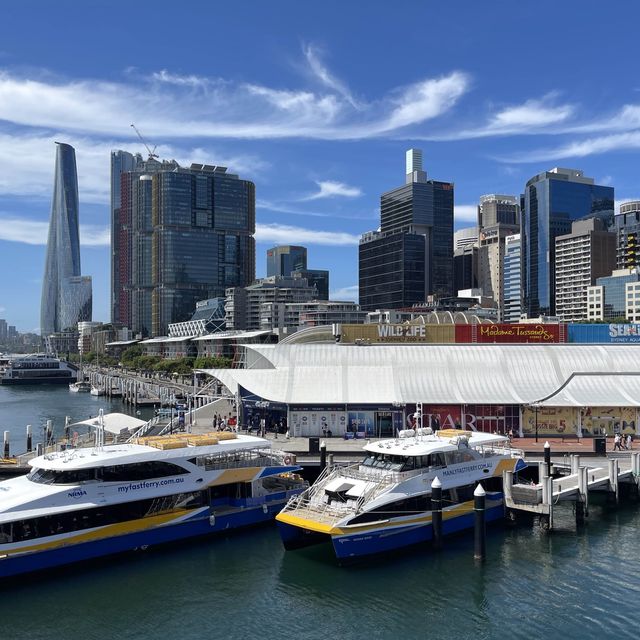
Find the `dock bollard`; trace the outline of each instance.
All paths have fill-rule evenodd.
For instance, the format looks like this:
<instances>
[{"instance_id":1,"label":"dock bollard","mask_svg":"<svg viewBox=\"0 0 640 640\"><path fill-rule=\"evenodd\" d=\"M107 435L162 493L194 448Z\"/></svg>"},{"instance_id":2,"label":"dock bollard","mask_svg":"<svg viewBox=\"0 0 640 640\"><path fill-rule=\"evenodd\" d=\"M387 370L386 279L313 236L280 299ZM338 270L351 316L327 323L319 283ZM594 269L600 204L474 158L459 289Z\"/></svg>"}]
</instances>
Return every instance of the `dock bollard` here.
<instances>
[{"instance_id":1,"label":"dock bollard","mask_svg":"<svg viewBox=\"0 0 640 640\"><path fill-rule=\"evenodd\" d=\"M550 445L547 440L544 445L544 461L546 468L546 475L551 477L551 449Z\"/></svg>"},{"instance_id":2,"label":"dock bollard","mask_svg":"<svg viewBox=\"0 0 640 640\"><path fill-rule=\"evenodd\" d=\"M475 517L474 540L474 558L477 560L484 560L486 555L486 535L485 512L486 493L481 484L479 483L474 492L474 509Z\"/></svg>"},{"instance_id":3,"label":"dock bollard","mask_svg":"<svg viewBox=\"0 0 640 640\"><path fill-rule=\"evenodd\" d=\"M322 471L326 468L327 464L327 446L325 441L322 441L321 445L320 446L320 471Z\"/></svg>"},{"instance_id":4,"label":"dock bollard","mask_svg":"<svg viewBox=\"0 0 640 640\"><path fill-rule=\"evenodd\" d=\"M51 444L53 429L52 422L51 418L46 421L46 432L45 447L50 445Z\"/></svg>"},{"instance_id":5,"label":"dock bollard","mask_svg":"<svg viewBox=\"0 0 640 640\"><path fill-rule=\"evenodd\" d=\"M4 432L4 456L2 456L6 459L10 457L10 432L6 430Z\"/></svg>"},{"instance_id":6,"label":"dock bollard","mask_svg":"<svg viewBox=\"0 0 640 640\"><path fill-rule=\"evenodd\" d=\"M31 425L27 425L26 430L26 444L27 452L31 452L33 448L32 437L32 427Z\"/></svg>"},{"instance_id":7,"label":"dock bollard","mask_svg":"<svg viewBox=\"0 0 640 640\"><path fill-rule=\"evenodd\" d=\"M442 548L442 485L437 475L431 483L431 500L432 522L432 541L434 549L438 550Z\"/></svg>"},{"instance_id":8,"label":"dock bollard","mask_svg":"<svg viewBox=\"0 0 640 640\"><path fill-rule=\"evenodd\" d=\"M330 454L327 454L327 463L329 466L333 466L334 464L334 454Z\"/></svg>"}]
</instances>

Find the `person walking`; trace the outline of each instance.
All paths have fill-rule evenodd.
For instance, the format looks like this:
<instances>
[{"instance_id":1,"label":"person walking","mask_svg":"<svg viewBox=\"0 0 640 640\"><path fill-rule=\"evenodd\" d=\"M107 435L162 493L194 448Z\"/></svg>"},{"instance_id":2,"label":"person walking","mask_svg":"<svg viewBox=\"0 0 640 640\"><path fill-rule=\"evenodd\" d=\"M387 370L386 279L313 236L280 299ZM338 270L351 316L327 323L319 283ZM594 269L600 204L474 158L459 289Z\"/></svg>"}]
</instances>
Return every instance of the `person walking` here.
<instances>
[{"instance_id":1,"label":"person walking","mask_svg":"<svg viewBox=\"0 0 640 640\"><path fill-rule=\"evenodd\" d=\"M619 451L623 450L621 448L621 438L619 433L614 434L614 442L613 451L619 450Z\"/></svg>"},{"instance_id":2,"label":"person walking","mask_svg":"<svg viewBox=\"0 0 640 640\"><path fill-rule=\"evenodd\" d=\"M633 441L632 436L631 434L627 434L626 439L626 446L627 450L632 450L632 443Z\"/></svg>"}]
</instances>

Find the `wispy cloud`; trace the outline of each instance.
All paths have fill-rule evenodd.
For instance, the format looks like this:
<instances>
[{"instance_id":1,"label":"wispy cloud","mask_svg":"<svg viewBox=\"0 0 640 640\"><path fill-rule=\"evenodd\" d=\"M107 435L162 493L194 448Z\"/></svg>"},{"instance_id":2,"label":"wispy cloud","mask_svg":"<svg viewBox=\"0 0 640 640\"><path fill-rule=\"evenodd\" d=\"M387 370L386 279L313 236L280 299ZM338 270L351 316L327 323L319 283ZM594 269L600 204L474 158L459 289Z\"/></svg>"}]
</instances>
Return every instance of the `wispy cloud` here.
<instances>
[{"instance_id":1,"label":"wispy cloud","mask_svg":"<svg viewBox=\"0 0 640 640\"><path fill-rule=\"evenodd\" d=\"M330 299L336 301L353 301L357 302L359 299L359 285L350 285L352 286L347 286L336 289L330 292Z\"/></svg>"},{"instance_id":2,"label":"wispy cloud","mask_svg":"<svg viewBox=\"0 0 640 640\"><path fill-rule=\"evenodd\" d=\"M310 68L315 76L323 85L339 94L356 109L363 108L354 97L346 84L333 75L323 63L321 59L320 50L316 47L312 45L306 45L303 50L305 57Z\"/></svg>"},{"instance_id":3,"label":"wispy cloud","mask_svg":"<svg viewBox=\"0 0 640 640\"><path fill-rule=\"evenodd\" d=\"M570 158L579 158L614 151L636 149L640 149L640 130L628 132L588 138L581 140L576 140L556 147L542 148L515 154L511 156L497 157L495 159L502 162L529 163Z\"/></svg>"},{"instance_id":4,"label":"wispy cloud","mask_svg":"<svg viewBox=\"0 0 640 640\"><path fill-rule=\"evenodd\" d=\"M340 197L354 198L362 195L361 189L357 187L353 187L341 182L331 181L315 181L319 188L317 192L303 198L300 200L307 201L321 199L325 198Z\"/></svg>"},{"instance_id":5,"label":"wispy cloud","mask_svg":"<svg viewBox=\"0 0 640 640\"><path fill-rule=\"evenodd\" d=\"M468 89L469 81L467 74L457 71L438 78L423 79L403 89L397 89L364 103L356 102L348 90L321 64L316 50L307 48L306 57L315 75L321 79L324 91L276 88L257 84L240 84L229 81L176 74L166 69L155 73L146 80L138 78L120 82L108 82L89 79L77 80L52 79L50 74L36 79L0 70L0 119L15 125L52 129L102 136L121 136L131 122L144 123L144 133L152 139L163 140L177 138L255 138L308 137L324 139L350 139L380 136L411 125L418 125L447 112Z\"/></svg>"},{"instance_id":6,"label":"wispy cloud","mask_svg":"<svg viewBox=\"0 0 640 640\"><path fill-rule=\"evenodd\" d=\"M357 245L359 241L359 236L343 232L326 231L311 229L307 229L295 226L271 223L269 224L256 224L256 241L266 243L285 244L291 242L291 238L295 238L296 242L301 244L339 246Z\"/></svg>"},{"instance_id":7,"label":"wispy cloud","mask_svg":"<svg viewBox=\"0 0 640 640\"><path fill-rule=\"evenodd\" d=\"M379 219L379 213L363 214L358 214L339 212L326 212L309 211L294 204L275 202L260 199L256 201L256 209L262 209L274 212L306 217L312 217L331 218L357 220L364 220Z\"/></svg>"},{"instance_id":8,"label":"wispy cloud","mask_svg":"<svg viewBox=\"0 0 640 640\"><path fill-rule=\"evenodd\" d=\"M0 215L0 240L33 245L46 245L49 226L48 222L31 220L5 215ZM94 225L80 225L80 240L81 246L108 246L110 242L110 231L108 227L102 227Z\"/></svg>"}]
</instances>

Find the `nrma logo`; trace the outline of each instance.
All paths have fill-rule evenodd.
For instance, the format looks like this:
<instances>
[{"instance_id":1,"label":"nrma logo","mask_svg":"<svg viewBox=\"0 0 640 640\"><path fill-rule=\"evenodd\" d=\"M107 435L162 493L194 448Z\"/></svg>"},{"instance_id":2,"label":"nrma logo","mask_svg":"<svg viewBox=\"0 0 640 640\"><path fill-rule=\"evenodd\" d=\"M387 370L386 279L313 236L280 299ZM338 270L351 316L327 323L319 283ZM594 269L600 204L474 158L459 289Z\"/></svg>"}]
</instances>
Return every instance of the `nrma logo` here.
<instances>
[{"instance_id":1,"label":"nrma logo","mask_svg":"<svg viewBox=\"0 0 640 640\"><path fill-rule=\"evenodd\" d=\"M79 498L85 495L87 495L87 491L78 489L67 493L69 498Z\"/></svg>"}]
</instances>

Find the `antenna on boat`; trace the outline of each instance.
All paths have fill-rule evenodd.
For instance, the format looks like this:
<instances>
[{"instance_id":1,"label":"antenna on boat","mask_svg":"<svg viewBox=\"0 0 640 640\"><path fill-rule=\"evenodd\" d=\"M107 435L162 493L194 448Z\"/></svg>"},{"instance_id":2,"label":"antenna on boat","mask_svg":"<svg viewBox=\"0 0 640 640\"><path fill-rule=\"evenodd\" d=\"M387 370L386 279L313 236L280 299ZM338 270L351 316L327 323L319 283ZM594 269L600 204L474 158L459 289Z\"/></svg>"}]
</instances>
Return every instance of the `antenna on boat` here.
<instances>
[{"instance_id":1,"label":"antenna on boat","mask_svg":"<svg viewBox=\"0 0 640 640\"><path fill-rule=\"evenodd\" d=\"M99 414L95 437L95 447L97 451L103 450L104 442L104 410L100 408Z\"/></svg>"}]
</instances>

